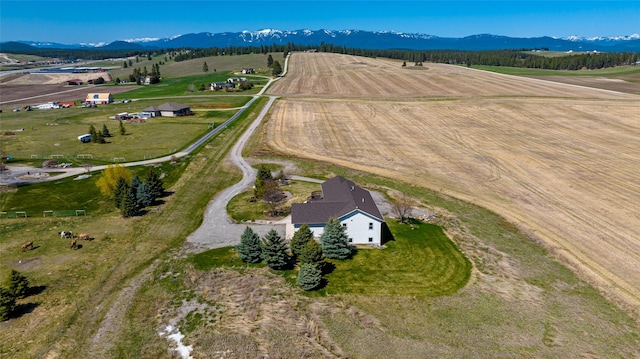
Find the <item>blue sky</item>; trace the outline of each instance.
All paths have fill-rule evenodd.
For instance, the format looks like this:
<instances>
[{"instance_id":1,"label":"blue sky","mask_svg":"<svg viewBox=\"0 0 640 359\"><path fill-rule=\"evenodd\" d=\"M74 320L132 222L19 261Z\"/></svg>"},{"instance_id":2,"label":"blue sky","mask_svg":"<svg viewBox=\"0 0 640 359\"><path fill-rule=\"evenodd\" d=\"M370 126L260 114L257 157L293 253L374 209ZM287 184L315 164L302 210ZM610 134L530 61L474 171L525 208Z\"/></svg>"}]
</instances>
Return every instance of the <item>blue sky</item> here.
<instances>
[{"instance_id":1,"label":"blue sky","mask_svg":"<svg viewBox=\"0 0 640 359\"><path fill-rule=\"evenodd\" d=\"M132 1L116 0L64 1L0 0L0 41L28 40L57 42L66 44L106 42L138 38L160 38L189 33L254 31L264 29L294 30L307 29L314 30L325 29L336 30L353 29L375 31L395 31L427 34L445 37L460 37L485 33L517 37L553 36L560 37L575 35L588 37L628 35L640 33L640 0L612 1L456 1L364 1L271 1L267 0L255 1L180 1L160 0Z\"/></svg>"}]
</instances>

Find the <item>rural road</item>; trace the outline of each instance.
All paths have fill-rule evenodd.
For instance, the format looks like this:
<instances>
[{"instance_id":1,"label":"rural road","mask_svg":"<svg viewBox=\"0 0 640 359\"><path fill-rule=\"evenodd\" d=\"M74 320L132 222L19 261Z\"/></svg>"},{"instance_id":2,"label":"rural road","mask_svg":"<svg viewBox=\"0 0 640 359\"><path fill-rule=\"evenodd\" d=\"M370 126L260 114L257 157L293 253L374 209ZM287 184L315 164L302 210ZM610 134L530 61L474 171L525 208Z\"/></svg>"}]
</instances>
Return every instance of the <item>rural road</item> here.
<instances>
[{"instance_id":1,"label":"rural road","mask_svg":"<svg viewBox=\"0 0 640 359\"><path fill-rule=\"evenodd\" d=\"M236 143L229 154L230 160L241 169L243 176L242 180L236 184L222 191L210 201L205 212L202 225L188 237L185 244L189 250L198 252L203 250L238 244L246 225L235 224L230 218L226 211L227 204L233 197L247 189L251 188L255 179L257 171L249 165L241 155L243 149L252 134L262 121L277 97L271 97L258 116ZM258 235L263 236L272 228L276 229L281 236L285 235L285 224L270 223L266 225L252 224L250 226Z\"/></svg>"}]
</instances>

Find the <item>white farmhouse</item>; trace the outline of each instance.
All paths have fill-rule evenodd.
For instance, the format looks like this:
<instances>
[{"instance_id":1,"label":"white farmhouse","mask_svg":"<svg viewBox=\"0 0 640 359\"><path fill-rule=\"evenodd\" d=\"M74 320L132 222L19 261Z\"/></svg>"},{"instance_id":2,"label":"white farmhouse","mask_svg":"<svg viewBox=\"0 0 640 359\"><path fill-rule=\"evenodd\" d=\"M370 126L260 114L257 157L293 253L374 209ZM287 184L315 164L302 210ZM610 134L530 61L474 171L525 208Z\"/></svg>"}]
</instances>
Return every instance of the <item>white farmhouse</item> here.
<instances>
[{"instance_id":1,"label":"white farmhouse","mask_svg":"<svg viewBox=\"0 0 640 359\"><path fill-rule=\"evenodd\" d=\"M316 238L320 237L329 218L337 218L346 229L347 236L352 244L365 244L382 245L382 228L384 219L382 215L369 192L357 186L353 182L338 176L322 183L322 192L314 192L310 198L304 203L293 204L291 208L291 224L286 237L292 237L302 224L307 224L313 232Z\"/></svg>"}]
</instances>

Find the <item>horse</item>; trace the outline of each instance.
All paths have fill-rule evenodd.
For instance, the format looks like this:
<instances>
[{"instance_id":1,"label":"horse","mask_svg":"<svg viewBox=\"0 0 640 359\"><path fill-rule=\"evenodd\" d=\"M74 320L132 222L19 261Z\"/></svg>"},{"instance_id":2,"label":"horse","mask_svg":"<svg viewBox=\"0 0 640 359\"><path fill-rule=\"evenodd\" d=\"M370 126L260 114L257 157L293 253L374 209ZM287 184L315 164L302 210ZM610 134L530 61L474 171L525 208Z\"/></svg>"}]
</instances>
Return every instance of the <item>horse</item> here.
<instances>
[{"instance_id":1,"label":"horse","mask_svg":"<svg viewBox=\"0 0 640 359\"><path fill-rule=\"evenodd\" d=\"M71 245L70 249L77 249L77 244L76 239L72 239L71 241Z\"/></svg>"},{"instance_id":2,"label":"horse","mask_svg":"<svg viewBox=\"0 0 640 359\"><path fill-rule=\"evenodd\" d=\"M79 233L78 235L78 239L83 240L90 240L90 237L88 233Z\"/></svg>"},{"instance_id":3,"label":"horse","mask_svg":"<svg viewBox=\"0 0 640 359\"><path fill-rule=\"evenodd\" d=\"M70 231L61 231L63 232L58 232L58 233L62 239L71 238L73 238L73 233Z\"/></svg>"},{"instance_id":4,"label":"horse","mask_svg":"<svg viewBox=\"0 0 640 359\"><path fill-rule=\"evenodd\" d=\"M30 242L25 242L21 247L23 253L26 249L28 249L33 250L33 241L28 241Z\"/></svg>"}]
</instances>

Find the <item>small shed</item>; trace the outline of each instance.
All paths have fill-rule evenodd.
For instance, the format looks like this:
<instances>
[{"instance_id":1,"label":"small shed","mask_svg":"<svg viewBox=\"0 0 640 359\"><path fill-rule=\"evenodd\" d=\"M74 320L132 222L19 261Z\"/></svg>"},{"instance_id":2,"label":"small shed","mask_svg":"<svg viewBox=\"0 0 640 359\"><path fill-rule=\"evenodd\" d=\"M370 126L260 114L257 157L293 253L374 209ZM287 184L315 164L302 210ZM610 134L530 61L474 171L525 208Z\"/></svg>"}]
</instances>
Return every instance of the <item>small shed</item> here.
<instances>
[{"instance_id":1,"label":"small shed","mask_svg":"<svg viewBox=\"0 0 640 359\"><path fill-rule=\"evenodd\" d=\"M86 143L91 142L92 138L92 135L90 134L84 134L79 136L78 135L78 140L83 143Z\"/></svg>"}]
</instances>

